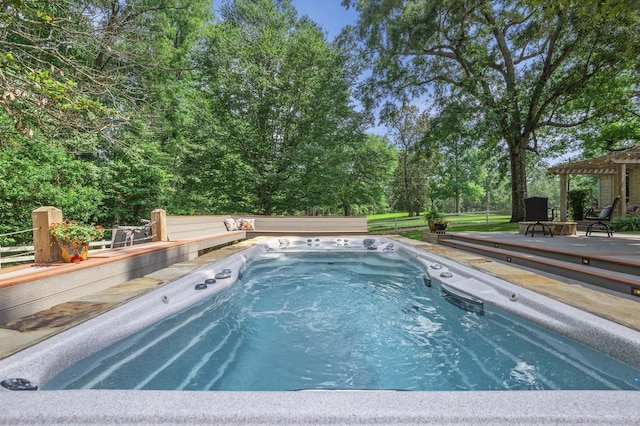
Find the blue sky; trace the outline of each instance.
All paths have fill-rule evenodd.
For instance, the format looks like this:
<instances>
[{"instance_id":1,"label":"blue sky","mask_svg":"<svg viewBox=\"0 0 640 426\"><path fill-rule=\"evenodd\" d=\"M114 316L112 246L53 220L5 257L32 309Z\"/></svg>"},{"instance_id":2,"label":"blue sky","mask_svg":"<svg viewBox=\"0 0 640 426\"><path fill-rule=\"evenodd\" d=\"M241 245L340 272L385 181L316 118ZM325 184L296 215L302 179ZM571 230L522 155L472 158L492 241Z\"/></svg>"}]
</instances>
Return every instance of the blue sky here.
<instances>
[{"instance_id":1,"label":"blue sky","mask_svg":"<svg viewBox=\"0 0 640 426\"><path fill-rule=\"evenodd\" d=\"M341 4L341 0L291 0L291 3L298 13L300 17L306 15L323 29L327 35L327 40L332 41L339 33L342 28L347 25L356 23L357 18L357 14L354 8L346 9Z\"/></svg>"}]
</instances>

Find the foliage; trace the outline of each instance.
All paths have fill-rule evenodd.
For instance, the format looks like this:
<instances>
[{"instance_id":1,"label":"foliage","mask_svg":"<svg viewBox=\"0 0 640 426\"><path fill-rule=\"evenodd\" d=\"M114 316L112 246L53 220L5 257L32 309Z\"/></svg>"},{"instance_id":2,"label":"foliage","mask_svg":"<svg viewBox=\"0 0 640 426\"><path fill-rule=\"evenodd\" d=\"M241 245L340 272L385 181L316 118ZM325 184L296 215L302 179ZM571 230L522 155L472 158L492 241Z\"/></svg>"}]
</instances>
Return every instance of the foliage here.
<instances>
[{"instance_id":1,"label":"foliage","mask_svg":"<svg viewBox=\"0 0 640 426\"><path fill-rule=\"evenodd\" d=\"M479 144L483 139L483 131L478 129L469 110L455 101L451 101L431 120L428 132L423 139L423 147L437 151L431 155L436 158L435 176L429 181L429 197L433 200L439 200L452 199L454 204L453 212L461 212L463 204L472 205L482 198L488 188L487 184L491 163L487 161L489 154Z\"/></svg>"},{"instance_id":2,"label":"foliage","mask_svg":"<svg viewBox=\"0 0 640 426\"><path fill-rule=\"evenodd\" d=\"M351 208L353 204L370 205L382 205L385 200L385 190L392 177L394 166L396 162L397 154L394 147L390 146L386 138L375 135L363 135L364 139L356 139L347 144L334 148L342 153L331 168L325 168L324 173L326 177L324 188L316 186L316 191L320 192L329 190L328 199L329 203L341 206L345 216L351 215ZM311 188L310 184L305 188Z\"/></svg>"},{"instance_id":3,"label":"foliage","mask_svg":"<svg viewBox=\"0 0 640 426\"><path fill-rule=\"evenodd\" d=\"M418 215L426 204L427 185L430 172L433 168L434 157L430 151L423 146L423 139L428 123L428 113L420 114L416 106L404 106L400 108L387 111L386 120L391 130L390 137L394 140L398 153L398 163L390 186L389 197L393 200L389 203L396 209L408 211L410 215Z\"/></svg>"},{"instance_id":4,"label":"foliage","mask_svg":"<svg viewBox=\"0 0 640 426\"><path fill-rule=\"evenodd\" d=\"M201 101L201 126L193 131L198 144L186 147L190 155L184 159L184 177L179 191L195 209L201 200L209 210L235 209L248 213L275 214L290 214L312 208L339 206L348 214L352 205L377 202L382 199L388 166L394 160L385 143L368 137L363 131L365 117L355 111L351 104L349 60L344 53L327 45L321 30L307 19L299 20L288 2L237 0L224 2L221 7L221 21L208 27L193 58L197 66L196 85L204 95Z\"/></svg>"},{"instance_id":5,"label":"foliage","mask_svg":"<svg viewBox=\"0 0 640 426\"><path fill-rule=\"evenodd\" d=\"M434 206L431 210L424 215L424 221L428 223L430 227L434 224L441 224L445 226L449 224L449 221L445 219L444 215Z\"/></svg>"},{"instance_id":6,"label":"foliage","mask_svg":"<svg viewBox=\"0 0 640 426\"><path fill-rule=\"evenodd\" d=\"M95 162L100 171L100 178L97 185L102 195L101 205L103 211L99 218L104 223L115 225L138 225L141 219L149 217L151 211L163 205L171 195L171 174L158 165L166 161L165 155L158 151L157 147L153 142L137 143L138 146L129 148L127 153L117 147L110 149L105 148L104 155L108 155L108 160L98 159Z\"/></svg>"},{"instance_id":7,"label":"foliage","mask_svg":"<svg viewBox=\"0 0 640 426\"><path fill-rule=\"evenodd\" d=\"M60 223L52 223L49 228L50 235L57 239L60 243L84 244L104 238L105 229L99 225L91 225L83 224L79 222L71 220L72 221L64 221Z\"/></svg>"},{"instance_id":8,"label":"foliage","mask_svg":"<svg viewBox=\"0 0 640 426\"><path fill-rule=\"evenodd\" d=\"M572 212L573 220L582 220L584 219L589 192L586 190L578 189L568 191L567 196L567 201L569 208Z\"/></svg>"},{"instance_id":9,"label":"foliage","mask_svg":"<svg viewBox=\"0 0 640 426\"><path fill-rule=\"evenodd\" d=\"M376 107L386 99L407 102L424 95L434 96L437 105L453 97L473 109L477 121L486 123L496 147L503 147L510 165L512 222L524 219L524 198L526 194L526 151L537 153L547 145L554 145L558 139L558 132L602 118L614 118L617 112L629 107L635 93L634 86L626 83L628 72L635 69L639 40L637 13L605 13L589 14L576 2L545 3L534 1L516 1L494 2L487 0L467 2L448 1L426 2L359 0L346 0L342 3L354 7L361 13L357 27L343 33L342 41L345 46L358 46L360 59L374 71L361 86L359 94L368 107Z\"/></svg>"},{"instance_id":10,"label":"foliage","mask_svg":"<svg viewBox=\"0 0 640 426\"><path fill-rule=\"evenodd\" d=\"M632 215L634 216L616 217L613 218L610 224L613 230L620 232L627 232L640 231L640 215Z\"/></svg>"},{"instance_id":11,"label":"foliage","mask_svg":"<svg viewBox=\"0 0 640 426\"><path fill-rule=\"evenodd\" d=\"M63 0L54 2L4 2L0 12L0 46L0 233L31 229L31 212L38 207L52 205L82 222L125 225L137 224L155 208L164 208L171 214L251 213L298 214L306 212L369 211L386 207L386 192L397 154L386 139L364 133L369 117L355 110L350 86L357 74L347 53L327 44L323 31L307 18L299 19L288 1L225 1L221 14L212 21L210 0L125 1ZM30 244L30 232L1 238L2 245Z\"/></svg>"},{"instance_id":12,"label":"foliage","mask_svg":"<svg viewBox=\"0 0 640 426\"><path fill-rule=\"evenodd\" d=\"M380 30L378 40L352 39L352 43L373 41L361 54L379 60L370 81L358 89L362 98L390 103L381 106L383 123L398 130L387 138L366 134L371 112L354 106L354 89L366 64L345 48L328 44L322 30L306 17L299 19L288 0L226 0L213 20L209 0L123 1L61 0L52 2L4 1L0 15L0 233L31 228L31 211L50 204L85 223L136 224L154 208L164 208L172 214L245 213L301 214L384 211L388 204L417 213L427 206L429 187L440 208L447 211L502 210L520 195L512 191L504 177L514 175L507 155L518 138L537 152L559 154L581 139L587 155L617 148L637 139L637 105L628 103L628 90L637 83L637 69L624 68L637 49L637 8L620 8L629 0L599 3L597 15L569 0L550 5L538 0L496 3L496 8L485 11L486 0L467 2L420 2L363 0L359 5L362 23L372 23L363 33ZM424 94L430 112L403 111L396 99L405 99ZM456 48L456 58L438 56L432 41L446 41ZM2 238L1 244L29 244L30 233ZM492 30L506 29L507 50L500 49ZM532 191L548 191L539 174L531 174ZM526 156L526 174L545 168L543 163L530 164L533 152ZM584 122L569 134L566 126L574 124L568 117ZM493 27L486 21L491 11L499 18ZM549 29L557 30L552 53ZM554 63L546 75L544 57ZM508 53L519 62L510 69ZM424 131L424 121L436 126ZM433 89L432 77L442 83ZM443 75L457 84L448 86Z\"/></svg>"},{"instance_id":13,"label":"foliage","mask_svg":"<svg viewBox=\"0 0 640 426\"><path fill-rule=\"evenodd\" d=\"M27 229L31 229L31 212L38 207L51 205L61 209L68 215L84 221L92 221L101 220L102 193L97 189L102 178L99 168L91 162L79 158L67 152L64 148L53 143L48 143L37 131L32 139L17 135L10 139L12 143L0 151L0 233ZM6 243L28 244L32 238L30 234L19 234Z\"/></svg>"},{"instance_id":14,"label":"foliage","mask_svg":"<svg viewBox=\"0 0 640 426\"><path fill-rule=\"evenodd\" d=\"M528 196L533 197L534 196L548 198L548 203L549 207L556 207L560 205L560 186L557 177L550 173L541 161L537 158L534 158L529 161L527 188L528 186Z\"/></svg>"}]
</instances>

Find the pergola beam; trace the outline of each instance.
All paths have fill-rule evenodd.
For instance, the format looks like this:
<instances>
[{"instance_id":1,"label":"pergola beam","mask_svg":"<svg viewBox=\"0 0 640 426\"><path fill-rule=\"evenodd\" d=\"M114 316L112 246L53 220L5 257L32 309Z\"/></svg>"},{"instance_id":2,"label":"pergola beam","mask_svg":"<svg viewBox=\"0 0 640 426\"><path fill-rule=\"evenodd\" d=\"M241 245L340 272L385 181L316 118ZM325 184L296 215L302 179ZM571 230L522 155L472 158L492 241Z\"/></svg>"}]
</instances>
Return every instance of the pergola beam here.
<instances>
[{"instance_id":1,"label":"pergola beam","mask_svg":"<svg viewBox=\"0 0 640 426\"><path fill-rule=\"evenodd\" d=\"M617 214L623 217L626 210L626 176L628 169L633 169L636 165L640 164L640 144L624 151L616 152L602 157L578 161L573 163L562 164L549 168L549 172L560 176L560 218L563 222L567 220L567 196L568 192L567 181L567 175L615 175L613 183L615 195L613 196L621 195L621 199L617 208Z\"/></svg>"}]
</instances>

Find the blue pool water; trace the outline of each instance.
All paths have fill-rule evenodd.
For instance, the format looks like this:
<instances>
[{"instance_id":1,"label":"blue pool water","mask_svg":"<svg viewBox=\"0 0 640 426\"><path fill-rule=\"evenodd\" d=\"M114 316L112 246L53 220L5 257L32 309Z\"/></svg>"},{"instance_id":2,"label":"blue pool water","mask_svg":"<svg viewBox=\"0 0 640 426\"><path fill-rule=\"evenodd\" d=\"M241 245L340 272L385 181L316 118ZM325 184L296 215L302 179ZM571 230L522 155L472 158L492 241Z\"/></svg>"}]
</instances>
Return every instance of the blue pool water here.
<instances>
[{"instance_id":1,"label":"blue pool water","mask_svg":"<svg viewBox=\"0 0 640 426\"><path fill-rule=\"evenodd\" d=\"M99 389L244 390L354 389L449 390L639 389L640 371L594 350L492 307L485 307L484 315L467 312L443 298L439 286L426 287L423 267L395 252L315 253L266 253L248 261L236 283L182 312L143 330L86 358L64 370L44 385L44 389L94 388Z\"/></svg>"}]
</instances>

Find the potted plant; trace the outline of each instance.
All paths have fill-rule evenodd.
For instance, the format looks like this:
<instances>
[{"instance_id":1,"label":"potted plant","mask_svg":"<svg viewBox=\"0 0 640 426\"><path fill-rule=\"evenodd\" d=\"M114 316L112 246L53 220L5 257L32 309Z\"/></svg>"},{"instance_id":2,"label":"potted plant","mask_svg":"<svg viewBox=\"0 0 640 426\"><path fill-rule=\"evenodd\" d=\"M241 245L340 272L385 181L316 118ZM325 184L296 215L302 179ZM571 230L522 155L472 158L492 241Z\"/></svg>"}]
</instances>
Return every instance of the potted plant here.
<instances>
[{"instance_id":1,"label":"potted plant","mask_svg":"<svg viewBox=\"0 0 640 426\"><path fill-rule=\"evenodd\" d=\"M447 229L448 222L440 212L435 208L434 208L425 214L425 219L428 223L429 228L431 232L443 231Z\"/></svg>"},{"instance_id":2,"label":"potted plant","mask_svg":"<svg viewBox=\"0 0 640 426\"><path fill-rule=\"evenodd\" d=\"M87 259L88 247L89 242L103 238L105 230L102 226L92 224L90 225L80 223L76 221L71 220L51 224L49 228L50 235L56 239L61 249L61 255L64 262L70 262L77 263Z\"/></svg>"}]
</instances>

